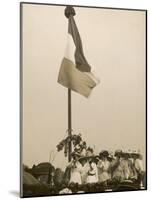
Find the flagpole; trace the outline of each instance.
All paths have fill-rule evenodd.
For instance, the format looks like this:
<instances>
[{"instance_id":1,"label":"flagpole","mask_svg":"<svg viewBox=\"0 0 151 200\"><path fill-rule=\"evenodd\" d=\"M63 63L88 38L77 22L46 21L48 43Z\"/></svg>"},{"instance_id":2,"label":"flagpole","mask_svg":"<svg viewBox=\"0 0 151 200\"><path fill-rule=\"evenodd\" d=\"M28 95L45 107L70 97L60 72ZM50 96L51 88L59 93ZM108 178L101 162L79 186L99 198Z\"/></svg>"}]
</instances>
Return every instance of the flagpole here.
<instances>
[{"instance_id":1,"label":"flagpole","mask_svg":"<svg viewBox=\"0 0 151 200\"><path fill-rule=\"evenodd\" d=\"M71 97L71 89L68 89L68 135L71 139L72 131L72 112ZM66 6L65 11L65 13L64 13L67 18L69 19L70 16L74 16L75 15L75 11L74 9L71 5L67 5L69 6ZM69 163L71 161L72 145L72 143L70 139L68 146L69 144L68 148L69 146L68 151L68 159Z\"/></svg>"},{"instance_id":2,"label":"flagpole","mask_svg":"<svg viewBox=\"0 0 151 200\"><path fill-rule=\"evenodd\" d=\"M72 119L71 106L72 106L71 103L71 91L72 90L68 89L68 136L71 137L72 133ZM69 143L68 156L68 160L70 163L71 159L72 146L71 139Z\"/></svg>"}]
</instances>

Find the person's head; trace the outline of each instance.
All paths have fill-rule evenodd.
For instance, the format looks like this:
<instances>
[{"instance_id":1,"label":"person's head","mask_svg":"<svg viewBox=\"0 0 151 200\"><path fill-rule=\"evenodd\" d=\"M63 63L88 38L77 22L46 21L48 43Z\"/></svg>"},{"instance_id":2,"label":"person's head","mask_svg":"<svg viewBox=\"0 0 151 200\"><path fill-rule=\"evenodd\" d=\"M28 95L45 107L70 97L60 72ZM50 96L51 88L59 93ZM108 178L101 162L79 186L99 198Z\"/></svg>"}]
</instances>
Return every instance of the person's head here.
<instances>
[{"instance_id":1,"label":"person's head","mask_svg":"<svg viewBox=\"0 0 151 200\"><path fill-rule=\"evenodd\" d=\"M92 157L90 162L92 163L96 163L97 164L99 160L98 157L99 156L94 156Z\"/></svg>"},{"instance_id":2,"label":"person's head","mask_svg":"<svg viewBox=\"0 0 151 200\"><path fill-rule=\"evenodd\" d=\"M95 157L89 157L88 160L89 165L92 166L91 164L94 163L96 163L96 161Z\"/></svg>"},{"instance_id":3,"label":"person's head","mask_svg":"<svg viewBox=\"0 0 151 200\"><path fill-rule=\"evenodd\" d=\"M86 158L81 158L83 159L79 159L79 161L82 165L83 166L86 164L87 160Z\"/></svg>"},{"instance_id":4,"label":"person's head","mask_svg":"<svg viewBox=\"0 0 151 200\"><path fill-rule=\"evenodd\" d=\"M108 156L109 156L109 154L107 150L104 150L100 152L99 155L100 159L103 160L107 160Z\"/></svg>"},{"instance_id":5,"label":"person's head","mask_svg":"<svg viewBox=\"0 0 151 200\"><path fill-rule=\"evenodd\" d=\"M140 157L140 153L139 153L135 150L131 153L131 157L135 160L139 158Z\"/></svg>"},{"instance_id":6,"label":"person's head","mask_svg":"<svg viewBox=\"0 0 151 200\"><path fill-rule=\"evenodd\" d=\"M83 149L86 149L86 143L85 140L82 144Z\"/></svg>"},{"instance_id":7,"label":"person's head","mask_svg":"<svg viewBox=\"0 0 151 200\"><path fill-rule=\"evenodd\" d=\"M116 150L114 156L118 159L122 157L122 150Z\"/></svg>"},{"instance_id":8,"label":"person's head","mask_svg":"<svg viewBox=\"0 0 151 200\"><path fill-rule=\"evenodd\" d=\"M102 155L103 153L103 160L107 160L107 159L109 155L108 151L104 150L106 151L103 151Z\"/></svg>"},{"instance_id":9,"label":"person's head","mask_svg":"<svg viewBox=\"0 0 151 200\"><path fill-rule=\"evenodd\" d=\"M93 149L89 147L88 147L86 151L86 155L88 156L92 156L93 154Z\"/></svg>"},{"instance_id":10,"label":"person's head","mask_svg":"<svg viewBox=\"0 0 151 200\"><path fill-rule=\"evenodd\" d=\"M108 156L108 161L111 162L114 160L114 157L111 155Z\"/></svg>"},{"instance_id":11,"label":"person's head","mask_svg":"<svg viewBox=\"0 0 151 200\"><path fill-rule=\"evenodd\" d=\"M102 160L103 160L103 156L101 151L99 154L99 159Z\"/></svg>"},{"instance_id":12,"label":"person's head","mask_svg":"<svg viewBox=\"0 0 151 200\"><path fill-rule=\"evenodd\" d=\"M124 153L123 151L122 156L125 160L128 160L130 158L130 154L126 152Z\"/></svg>"}]
</instances>

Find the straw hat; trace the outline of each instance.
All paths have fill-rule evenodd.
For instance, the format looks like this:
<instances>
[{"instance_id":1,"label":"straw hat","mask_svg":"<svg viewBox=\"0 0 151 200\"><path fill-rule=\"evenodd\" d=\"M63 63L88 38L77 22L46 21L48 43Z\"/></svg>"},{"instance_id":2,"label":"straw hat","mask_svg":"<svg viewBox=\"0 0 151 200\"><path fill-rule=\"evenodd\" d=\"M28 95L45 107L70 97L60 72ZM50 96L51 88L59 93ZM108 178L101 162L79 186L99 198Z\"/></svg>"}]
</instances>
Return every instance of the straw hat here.
<instances>
[{"instance_id":1,"label":"straw hat","mask_svg":"<svg viewBox=\"0 0 151 200\"><path fill-rule=\"evenodd\" d=\"M142 154L141 156L140 151L133 150L131 154L132 158L134 156L138 157L142 157Z\"/></svg>"}]
</instances>

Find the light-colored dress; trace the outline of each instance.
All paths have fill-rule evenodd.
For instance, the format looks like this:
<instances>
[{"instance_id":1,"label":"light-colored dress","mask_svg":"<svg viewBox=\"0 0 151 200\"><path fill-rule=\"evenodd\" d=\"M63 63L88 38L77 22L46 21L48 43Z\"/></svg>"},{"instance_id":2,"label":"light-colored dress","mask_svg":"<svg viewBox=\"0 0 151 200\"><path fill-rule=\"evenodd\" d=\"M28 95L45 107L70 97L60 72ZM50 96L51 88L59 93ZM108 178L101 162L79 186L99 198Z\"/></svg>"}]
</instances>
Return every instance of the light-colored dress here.
<instances>
[{"instance_id":1,"label":"light-colored dress","mask_svg":"<svg viewBox=\"0 0 151 200\"><path fill-rule=\"evenodd\" d=\"M128 160L124 159L121 161L121 166L123 170L123 173L124 179L129 179L130 175L130 171L129 164Z\"/></svg>"},{"instance_id":2,"label":"light-colored dress","mask_svg":"<svg viewBox=\"0 0 151 200\"><path fill-rule=\"evenodd\" d=\"M134 165L137 172L140 173L145 170L143 168L143 163L141 159L137 159L134 161Z\"/></svg>"},{"instance_id":3,"label":"light-colored dress","mask_svg":"<svg viewBox=\"0 0 151 200\"><path fill-rule=\"evenodd\" d=\"M80 162L77 161L73 164L71 164L71 169L70 182L69 180L70 184L72 182L80 184L82 183L81 176L81 172L82 166Z\"/></svg>"},{"instance_id":4,"label":"light-colored dress","mask_svg":"<svg viewBox=\"0 0 151 200\"><path fill-rule=\"evenodd\" d=\"M107 160L103 161L101 159L98 163L98 168L99 172L98 176L99 178L99 182L103 182L108 180L112 177L111 176L109 173L110 162Z\"/></svg>"},{"instance_id":5,"label":"light-colored dress","mask_svg":"<svg viewBox=\"0 0 151 200\"><path fill-rule=\"evenodd\" d=\"M136 179L136 170L134 168L134 163L132 159L130 158L128 159L129 167L130 175L129 176L130 180L132 177L132 179Z\"/></svg>"},{"instance_id":6,"label":"light-colored dress","mask_svg":"<svg viewBox=\"0 0 151 200\"><path fill-rule=\"evenodd\" d=\"M90 166L88 171L87 182L88 183L94 183L98 182L98 170L96 165L93 161L90 165L89 163Z\"/></svg>"},{"instance_id":7,"label":"light-colored dress","mask_svg":"<svg viewBox=\"0 0 151 200\"><path fill-rule=\"evenodd\" d=\"M118 160L114 160L111 164L112 178L118 181L123 181L124 179L123 166L122 168L121 161L123 160L120 159Z\"/></svg>"},{"instance_id":8,"label":"light-colored dress","mask_svg":"<svg viewBox=\"0 0 151 200\"><path fill-rule=\"evenodd\" d=\"M86 184L87 182L88 170L89 172L90 167L88 162L87 162L83 165L85 166L82 166L81 170L81 174L82 184Z\"/></svg>"}]
</instances>

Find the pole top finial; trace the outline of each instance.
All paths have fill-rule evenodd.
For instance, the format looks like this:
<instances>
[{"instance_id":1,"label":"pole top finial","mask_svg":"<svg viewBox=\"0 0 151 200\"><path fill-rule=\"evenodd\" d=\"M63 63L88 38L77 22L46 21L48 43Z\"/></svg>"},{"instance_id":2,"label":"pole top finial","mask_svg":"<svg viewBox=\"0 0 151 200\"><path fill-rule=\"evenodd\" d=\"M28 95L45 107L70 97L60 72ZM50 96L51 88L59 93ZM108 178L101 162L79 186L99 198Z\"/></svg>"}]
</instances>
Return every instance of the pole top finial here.
<instances>
[{"instance_id":1,"label":"pole top finial","mask_svg":"<svg viewBox=\"0 0 151 200\"><path fill-rule=\"evenodd\" d=\"M65 11L65 16L68 18L71 16L77 15L76 14L74 9L71 5L67 5L69 6L66 6Z\"/></svg>"}]
</instances>

